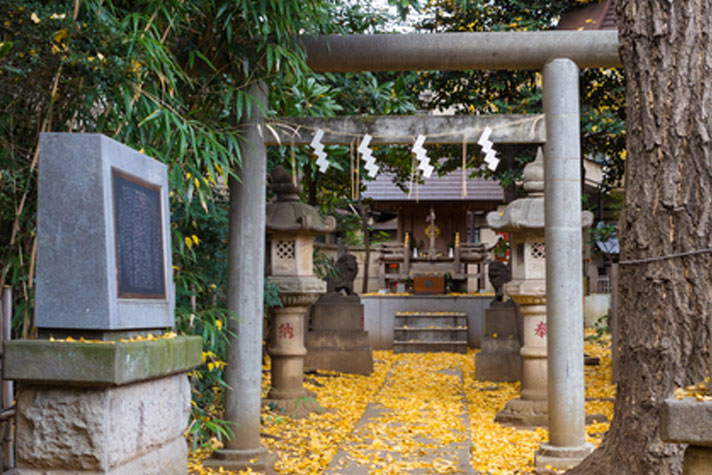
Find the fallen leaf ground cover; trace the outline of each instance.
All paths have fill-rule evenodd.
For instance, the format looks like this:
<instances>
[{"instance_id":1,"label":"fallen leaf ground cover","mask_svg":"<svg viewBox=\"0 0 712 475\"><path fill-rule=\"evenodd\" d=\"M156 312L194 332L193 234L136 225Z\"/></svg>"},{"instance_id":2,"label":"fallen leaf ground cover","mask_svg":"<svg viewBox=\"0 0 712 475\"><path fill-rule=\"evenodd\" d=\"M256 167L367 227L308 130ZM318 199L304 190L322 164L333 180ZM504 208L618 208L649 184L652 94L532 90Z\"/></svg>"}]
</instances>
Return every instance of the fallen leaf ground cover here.
<instances>
[{"instance_id":1,"label":"fallen leaf ground cover","mask_svg":"<svg viewBox=\"0 0 712 475\"><path fill-rule=\"evenodd\" d=\"M420 469L421 473L460 473L456 453L437 451L445 445L465 443L468 435L471 441L470 462L474 469L484 474L527 474L533 472L534 454L539 445L548 439L547 429L525 430L503 426L493 421L495 414L504 407L505 403L519 394L519 383L498 383L474 380L475 350L463 355L448 353L416 354L394 354L389 351L374 351L374 374L367 376L323 372L305 377L305 386L314 393L326 412L298 420L268 408L263 409L263 443L279 456L275 469L279 474L323 474L341 449L343 457L327 471L335 475L347 461L369 467L369 474L398 474ZM587 414L603 414L612 419L615 386L610 383L611 360L608 339L587 343L584 348L588 355L600 358L599 366L585 366ZM587 425L587 439L597 446L608 429L608 422ZM189 460L190 473L231 473L207 470L199 461L210 453L204 449ZM383 409L363 424L357 426L370 402ZM269 371L264 371L263 390L269 389Z\"/></svg>"}]
</instances>

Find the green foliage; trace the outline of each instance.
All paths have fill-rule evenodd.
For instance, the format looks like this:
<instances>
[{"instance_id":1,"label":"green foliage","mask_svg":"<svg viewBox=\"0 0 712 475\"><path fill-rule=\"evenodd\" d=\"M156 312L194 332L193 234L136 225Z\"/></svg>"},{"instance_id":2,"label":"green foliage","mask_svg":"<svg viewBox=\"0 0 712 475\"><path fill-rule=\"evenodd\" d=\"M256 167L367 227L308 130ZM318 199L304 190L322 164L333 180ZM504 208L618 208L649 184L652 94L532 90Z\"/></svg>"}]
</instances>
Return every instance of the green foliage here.
<instances>
[{"instance_id":1,"label":"green foliage","mask_svg":"<svg viewBox=\"0 0 712 475\"><path fill-rule=\"evenodd\" d=\"M313 252L313 266L315 275L321 279L332 279L338 276L338 271L333 260L329 258L320 246L316 245L315 244Z\"/></svg>"},{"instance_id":2,"label":"green foliage","mask_svg":"<svg viewBox=\"0 0 712 475\"><path fill-rule=\"evenodd\" d=\"M269 278L264 278L264 309L266 313L270 308L278 307L282 307L283 305L279 296L279 288L277 284Z\"/></svg>"},{"instance_id":3,"label":"green foliage","mask_svg":"<svg viewBox=\"0 0 712 475\"><path fill-rule=\"evenodd\" d=\"M602 338L606 335L610 334L610 330L609 326L610 318L607 313L599 318L596 322L594 326L595 333L585 337L584 339L587 341L594 342L602 346L606 346L610 340Z\"/></svg>"}]
</instances>

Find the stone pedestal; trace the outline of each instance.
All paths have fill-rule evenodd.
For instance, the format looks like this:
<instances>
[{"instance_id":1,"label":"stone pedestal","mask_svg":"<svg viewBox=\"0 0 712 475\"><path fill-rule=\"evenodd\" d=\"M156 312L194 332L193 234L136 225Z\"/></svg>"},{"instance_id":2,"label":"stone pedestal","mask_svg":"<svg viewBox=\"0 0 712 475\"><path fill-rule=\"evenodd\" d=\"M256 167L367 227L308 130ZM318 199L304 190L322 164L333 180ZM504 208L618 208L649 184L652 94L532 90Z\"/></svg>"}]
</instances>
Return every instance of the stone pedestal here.
<instances>
[{"instance_id":1,"label":"stone pedestal","mask_svg":"<svg viewBox=\"0 0 712 475\"><path fill-rule=\"evenodd\" d=\"M513 301L505 302L493 302L489 308L485 310L484 321L484 336L481 351L476 355L475 378L481 381L485 380L499 382L513 382L521 379L522 369L522 358L520 352L521 346L519 338L521 331L519 325L517 308Z\"/></svg>"},{"instance_id":2,"label":"stone pedestal","mask_svg":"<svg viewBox=\"0 0 712 475\"><path fill-rule=\"evenodd\" d=\"M661 439L666 442L690 444L685 450L683 464L683 475L706 475L712 473L712 401L698 401L693 398L686 398L681 400L668 399L663 402L661 414Z\"/></svg>"},{"instance_id":3,"label":"stone pedestal","mask_svg":"<svg viewBox=\"0 0 712 475\"><path fill-rule=\"evenodd\" d=\"M89 343L36 340L18 340L6 342L5 353L4 377L19 382L17 401L17 473L24 475L81 473L94 474L187 474L187 448L184 434L190 412L190 387L186 371L201 364L202 340L198 337L179 337L153 341L114 343Z\"/></svg>"},{"instance_id":4,"label":"stone pedestal","mask_svg":"<svg viewBox=\"0 0 712 475\"><path fill-rule=\"evenodd\" d=\"M495 421L522 427L546 426L548 422L547 377L547 345L546 308L546 298L544 294L544 281L530 280L525 283L515 281L505 286L506 292L519 304L523 318L523 338L524 344L521 349L522 363L522 379L520 397L509 401L503 410L496 415Z\"/></svg>"},{"instance_id":5,"label":"stone pedestal","mask_svg":"<svg viewBox=\"0 0 712 475\"><path fill-rule=\"evenodd\" d=\"M325 411L303 385L304 357L308 353L304 345L305 339L304 329L307 306L317 300L318 294L311 294L305 293L298 295L280 295L286 307L272 309L273 319L271 336L268 351L271 358L271 387L264 404L277 407L295 417L304 417L315 412L320 413ZM313 280L323 284L314 277Z\"/></svg>"},{"instance_id":6,"label":"stone pedestal","mask_svg":"<svg viewBox=\"0 0 712 475\"><path fill-rule=\"evenodd\" d=\"M373 370L373 361L368 332L364 331L364 307L357 295L345 296L334 294L327 294L311 307L311 330L306 335L306 343L307 353L304 363L306 370L332 370L346 373L371 374Z\"/></svg>"},{"instance_id":7,"label":"stone pedestal","mask_svg":"<svg viewBox=\"0 0 712 475\"><path fill-rule=\"evenodd\" d=\"M306 391L303 385L303 363L306 352L303 330L306 307L300 306L290 306L292 307L277 308L273 310L272 345L267 349L271 357L272 374L271 389L268 394L268 398L273 400L290 399L306 396Z\"/></svg>"},{"instance_id":8,"label":"stone pedestal","mask_svg":"<svg viewBox=\"0 0 712 475\"><path fill-rule=\"evenodd\" d=\"M535 455L535 473L542 474L558 473L563 470L567 470L572 468L577 465L594 450L594 446L589 443L585 443L580 446L555 446L546 443L542 443Z\"/></svg>"}]
</instances>

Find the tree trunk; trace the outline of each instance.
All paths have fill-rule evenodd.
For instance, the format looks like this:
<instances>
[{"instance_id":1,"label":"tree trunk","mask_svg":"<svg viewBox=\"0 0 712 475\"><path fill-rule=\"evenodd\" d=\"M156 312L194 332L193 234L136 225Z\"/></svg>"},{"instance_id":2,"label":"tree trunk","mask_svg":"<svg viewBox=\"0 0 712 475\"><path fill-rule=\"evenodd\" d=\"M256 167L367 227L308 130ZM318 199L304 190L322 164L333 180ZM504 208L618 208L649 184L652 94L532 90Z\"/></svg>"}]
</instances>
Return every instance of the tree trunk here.
<instances>
[{"instance_id":1,"label":"tree trunk","mask_svg":"<svg viewBox=\"0 0 712 475\"><path fill-rule=\"evenodd\" d=\"M710 286L711 253L707 252L646 262L625 262L712 248L712 48L712 0L679 1L661 0L619 0L617 8L622 55L627 83L627 146L625 204L620 222L621 248L618 325L619 378L614 420L601 446L570 474L680 474L683 446L661 442L659 426L661 402L670 396L676 387L701 381L708 372L707 357L709 338L708 321L712 305Z\"/></svg>"}]
</instances>

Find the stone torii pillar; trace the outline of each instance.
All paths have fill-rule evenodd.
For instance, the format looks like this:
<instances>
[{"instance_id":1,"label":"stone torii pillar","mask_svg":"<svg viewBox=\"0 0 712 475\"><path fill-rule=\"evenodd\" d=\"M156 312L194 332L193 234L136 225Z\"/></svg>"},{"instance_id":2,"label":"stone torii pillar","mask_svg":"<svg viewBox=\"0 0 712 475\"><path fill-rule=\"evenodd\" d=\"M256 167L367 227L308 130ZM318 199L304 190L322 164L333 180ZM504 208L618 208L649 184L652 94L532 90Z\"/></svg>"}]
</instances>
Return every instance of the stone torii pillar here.
<instances>
[{"instance_id":1,"label":"stone torii pillar","mask_svg":"<svg viewBox=\"0 0 712 475\"><path fill-rule=\"evenodd\" d=\"M581 197L579 91L579 67L569 59L559 58L547 62L543 69L543 100L546 119L547 139L545 146L545 213L547 252L546 271L548 342L548 386L549 442L541 445L536 457L536 469L544 469L549 465L557 469L566 469L575 466L593 450L593 445L586 442L585 423L585 398L583 348L582 230Z\"/></svg>"},{"instance_id":2,"label":"stone torii pillar","mask_svg":"<svg viewBox=\"0 0 712 475\"><path fill-rule=\"evenodd\" d=\"M225 393L225 419L233 423L231 427L235 437L225 442L224 448L215 452L212 458L204 462L206 466L222 466L231 470L240 470L248 467L258 471L264 471L271 467L276 459L261 443L260 434L262 339L265 240L266 178L266 151L262 134L263 117L258 107L253 107L250 122L245 128L245 139L241 147L242 163L239 171L240 181L230 177L230 212L228 270L228 307L235 317L229 320L228 327L238 337L230 339L227 358L226 381L230 387ZM266 105L267 93L264 83L257 83L250 88L249 95Z\"/></svg>"}]
</instances>

